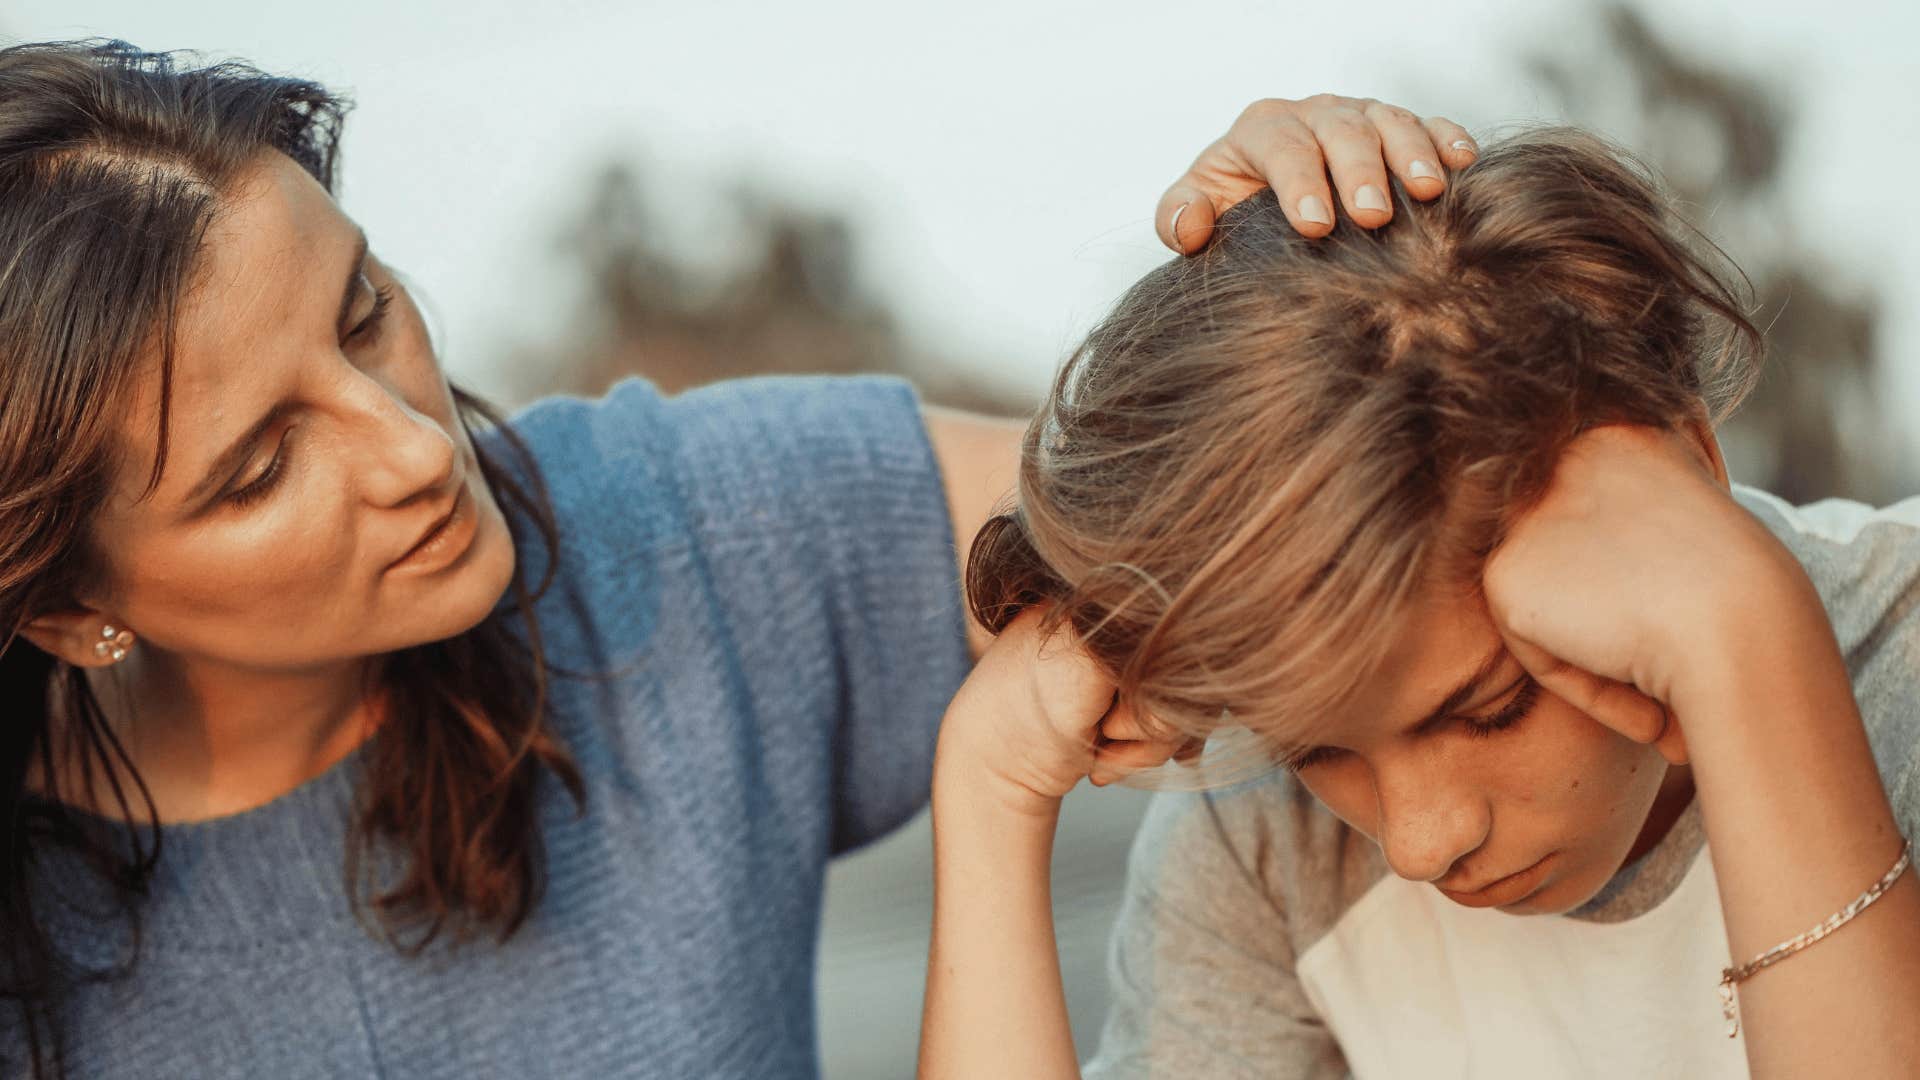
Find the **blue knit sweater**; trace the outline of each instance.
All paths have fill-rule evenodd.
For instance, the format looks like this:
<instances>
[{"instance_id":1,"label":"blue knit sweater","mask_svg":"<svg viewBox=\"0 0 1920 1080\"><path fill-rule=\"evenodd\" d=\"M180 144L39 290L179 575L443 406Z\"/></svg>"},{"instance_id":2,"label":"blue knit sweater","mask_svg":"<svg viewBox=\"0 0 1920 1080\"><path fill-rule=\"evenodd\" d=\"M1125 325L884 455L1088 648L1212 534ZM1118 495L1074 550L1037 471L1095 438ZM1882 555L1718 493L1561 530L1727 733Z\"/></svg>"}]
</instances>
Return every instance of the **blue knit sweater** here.
<instances>
[{"instance_id":1,"label":"blue knit sweater","mask_svg":"<svg viewBox=\"0 0 1920 1080\"><path fill-rule=\"evenodd\" d=\"M559 678L552 686L557 731L583 771L589 799L583 818L557 781L541 787L548 889L526 924L508 943L437 944L413 959L376 940L350 916L343 881L344 839L360 753L273 803L230 817L168 828L137 964L128 978L83 989L66 1019L73 1077L805 1077L817 1074L813 966L827 859L889 831L926 803L937 719L968 667L948 509L912 391L890 378L808 378L741 381L668 399L633 379L598 400L550 398L514 417L549 483L562 534L557 581L538 608L549 657L565 669L627 672L610 683ZM107 954L121 945L78 919L58 918L65 946L81 956ZM21 1061L8 1016L0 1024L9 1069ZM536 575L543 553L521 552Z\"/></svg>"}]
</instances>

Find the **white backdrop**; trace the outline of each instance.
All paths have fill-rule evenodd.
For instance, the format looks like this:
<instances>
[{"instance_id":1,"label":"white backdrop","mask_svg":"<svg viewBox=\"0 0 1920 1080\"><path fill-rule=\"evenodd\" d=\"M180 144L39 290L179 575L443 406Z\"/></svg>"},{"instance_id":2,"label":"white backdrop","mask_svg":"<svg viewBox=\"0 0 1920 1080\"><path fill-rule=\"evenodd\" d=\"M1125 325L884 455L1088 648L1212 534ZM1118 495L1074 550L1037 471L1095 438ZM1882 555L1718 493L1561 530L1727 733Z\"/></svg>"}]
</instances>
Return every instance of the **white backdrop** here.
<instances>
[{"instance_id":1,"label":"white backdrop","mask_svg":"<svg viewBox=\"0 0 1920 1080\"><path fill-rule=\"evenodd\" d=\"M1070 342L1161 252L1149 229L1157 194L1248 100L1329 90L1383 97L1475 128L1547 114L1552 105L1514 59L1519 50L1552 40L1571 45L1592 28L1579 4L1507 0L1375 0L1365 5L1192 0L1181 5L995 0L932 7L865 0L795 4L460 0L336 0L313 8L231 0L6 0L0 31L31 39L106 34L149 48L202 48L352 90L360 104L346 136L344 198L389 261L408 270L441 310L452 369L488 390L506 344L539 340L572 310L550 248L558 217L578 199L586 168L620 152L681 186L669 226L691 243L724 253L700 186L750 171L807 202L858 207L863 257L909 328L1035 392ZM1806 117L1797 134L1814 145L1790 179L1805 229L1830 232L1845 275L1886 281L1894 316L1885 350L1906 401L1920 398L1920 216L1905 205L1920 164L1920 113L1912 94L1915 5L1857 0L1661 0L1652 21L1687 47L1761 71Z\"/></svg>"}]
</instances>

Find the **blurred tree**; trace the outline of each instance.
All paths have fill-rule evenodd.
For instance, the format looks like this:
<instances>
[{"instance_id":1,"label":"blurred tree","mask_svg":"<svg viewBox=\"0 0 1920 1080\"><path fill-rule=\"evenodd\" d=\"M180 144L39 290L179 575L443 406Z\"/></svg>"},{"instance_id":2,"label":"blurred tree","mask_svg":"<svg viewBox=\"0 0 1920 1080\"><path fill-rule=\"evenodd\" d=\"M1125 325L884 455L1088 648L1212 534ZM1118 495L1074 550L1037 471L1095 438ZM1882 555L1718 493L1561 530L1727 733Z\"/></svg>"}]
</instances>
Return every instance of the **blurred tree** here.
<instances>
[{"instance_id":1,"label":"blurred tree","mask_svg":"<svg viewBox=\"0 0 1920 1080\"><path fill-rule=\"evenodd\" d=\"M1824 252L1800 235L1782 180L1794 117L1776 94L1780 72L1761 76L1686 54L1663 39L1637 10L1617 1L1593 9L1598 34L1579 50L1545 49L1524 56L1525 67L1555 97L1564 120L1606 132L1646 160L1667 181L1689 219L1702 226L1749 275L1770 351L1762 384L1721 436L1736 476L1798 502L1836 494L1883 503L1920 488L1914 455L1884 403L1876 354L1883 302L1861 275L1836 274ZM980 374L965 358L940 356L906 335L868 286L850 221L841 213L805 209L744 184L723 198L740 240L722 245L743 255L716 273L667 241L650 208L648 187L635 168L617 161L600 170L560 236L561 256L584 279L587 300L571 340L516 358L528 396L558 390L593 394L624 374L642 373L671 391L723 378L766 372L895 372L913 378L930 400L990 412L1023 413L1036 403Z\"/></svg>"},{"instance_id":2,"label":"blurred tree","mask_svg":"<svg viewBox=\"0 0 1920 1080\"><path fill-rule=\"evenodd\" d=\"M1884 404L1877 350L1883 303L1864 274L1833 274L1834 260L1795 228L1800 216L1782 185L1795 116L1780 96L1781 72L1751 73L1684 53L1666 40L1632 6L1609 2L1594 13L1601 32L1577 51L1554 48L1526 57L1527 68L1557 99L1566 120L1607 132L1662 173L1690 219L1707 231L1749 276L1770 347L1764 375L1754 396L1721 434L1735 476L1797 502L1838 495L1882 504L1920 488L1907 435Z\"/></svg>"},{"instance_id":3,"label":"blurred tree","mask_svg":"<svg viewBox=\"0 0 1920 1080\"><path fill-rule=\"evenodd\" d=\"M992 413L1023 414L1036 404L983 376L967 375L976 366L932 355L901 333L887 308L869 292L851 225L844 215L798 207L745 183L722 198L739 240L724 245L738 256L718 270L694 264L684 247L669 242L650 207L648 187L633 166L614 161L598 172L559 238L560 254L586 282L585 309L573 337L554 350L515 358L528 395L557 391L595 393L626 374L643 374L670 393L720 379L767 373L891 372L912 378L928 400Z\"/></svg>"}]
</instances>

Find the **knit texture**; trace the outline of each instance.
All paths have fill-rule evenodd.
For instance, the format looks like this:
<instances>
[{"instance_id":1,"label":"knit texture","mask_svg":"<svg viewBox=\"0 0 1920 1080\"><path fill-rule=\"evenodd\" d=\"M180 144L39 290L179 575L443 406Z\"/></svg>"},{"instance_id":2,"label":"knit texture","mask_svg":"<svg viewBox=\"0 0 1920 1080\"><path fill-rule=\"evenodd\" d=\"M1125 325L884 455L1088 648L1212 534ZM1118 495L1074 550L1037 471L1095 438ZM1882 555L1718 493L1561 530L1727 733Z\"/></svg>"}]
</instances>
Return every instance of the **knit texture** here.
<instances>
[{"instance_id":1,"label":"knit texture","mask_svg":"<svg viewBox=\"0 0 1920 1080\"><path fill-rule=\"evenodd\" d=\"M562 786L544 776L540 795L548 881L542 902L508 943L437 944L413 959L376 940L350 916L342 873L348 812L362 751L273 803L227 818L169 827L133 975L80 992L66 1021L74 1077L804 1077L817 1075L813 965L827 860L899 826L927 802L937 720L969 667L951 527L941 482L912 390L898 380L866 377L750 379L663 399L646 382L626 380L601 399L548 398L512 418L548 482L562 534L557 580L538 608L549 658L563 669L622 673L608 682L558 678L552 685L555 728L583 771L589 804L580 818ZM66 948L99 959L125 946L114 934L68 912L57 919ZM17 1032L0 1025L8 1066L21 1062ZM520 554L531 581L545 565L537 544Z\"/></svg>"}]
</instances>

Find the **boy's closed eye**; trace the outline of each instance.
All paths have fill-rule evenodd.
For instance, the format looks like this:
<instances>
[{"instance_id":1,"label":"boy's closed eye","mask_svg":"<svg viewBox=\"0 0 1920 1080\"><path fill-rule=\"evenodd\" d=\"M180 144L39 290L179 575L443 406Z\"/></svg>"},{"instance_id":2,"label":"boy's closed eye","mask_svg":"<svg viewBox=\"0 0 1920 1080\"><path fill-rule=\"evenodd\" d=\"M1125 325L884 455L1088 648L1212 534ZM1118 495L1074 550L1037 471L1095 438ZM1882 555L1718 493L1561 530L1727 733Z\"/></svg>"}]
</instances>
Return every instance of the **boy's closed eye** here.
<instances>
[{"instance_id":1,"label":"boy's closed eye","mask_svg":"<svg viewBox=\"0 0 1920 1080\"><path fill-rule=\"evenodd\" d=\"M1451 714L1430 718L1411 729L1407 734L1417 736L1430 735L1454 726L1469 736L1484 738L1509 728L1526 718L1537 703L1542 688L1534 678L1523 672L1519 678L1501 691L1488 705L1499 705L1489 711ZM1324 745L1306 748L1285 758L1282 763L1289 771L1298 772L1330 761L1346 751L1340 747Z\"/></svg>"}]
</instances>

